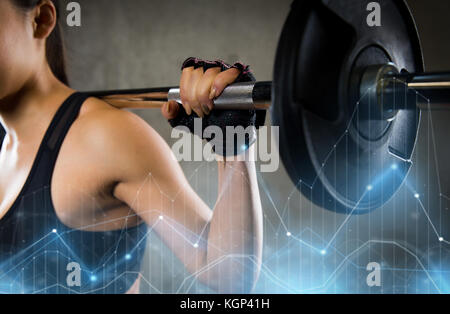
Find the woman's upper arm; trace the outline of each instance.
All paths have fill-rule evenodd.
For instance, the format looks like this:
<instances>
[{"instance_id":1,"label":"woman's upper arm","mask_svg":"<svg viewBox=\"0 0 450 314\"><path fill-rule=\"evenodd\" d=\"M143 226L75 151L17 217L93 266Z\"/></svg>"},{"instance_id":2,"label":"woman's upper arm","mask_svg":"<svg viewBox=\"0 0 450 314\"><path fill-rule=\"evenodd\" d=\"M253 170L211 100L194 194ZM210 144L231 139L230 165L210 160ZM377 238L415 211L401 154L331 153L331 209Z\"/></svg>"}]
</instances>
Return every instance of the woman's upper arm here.
<instances>
[{"instance_id":1,"label":"woman's upper arm","mask_svg":"<svg viewBox=\"0 0 450 314\"><path fill-rule=\"evenodd\" d=\"M170 223L179 228L186 228L185 232L197 233L202 230L209 221L212 215L210 208L202 201L191 187L170 148L157 132L141 119L133 114L126 112L120 120L117 130L121 130L120 134L115 134L113 138L117 146L114 150L114 156L116 168L115 173L117 181L114 191L114 196L127 204L145 221L151 226L163 217L167 219L166 224Z\"/></svg>"}]
</instances>

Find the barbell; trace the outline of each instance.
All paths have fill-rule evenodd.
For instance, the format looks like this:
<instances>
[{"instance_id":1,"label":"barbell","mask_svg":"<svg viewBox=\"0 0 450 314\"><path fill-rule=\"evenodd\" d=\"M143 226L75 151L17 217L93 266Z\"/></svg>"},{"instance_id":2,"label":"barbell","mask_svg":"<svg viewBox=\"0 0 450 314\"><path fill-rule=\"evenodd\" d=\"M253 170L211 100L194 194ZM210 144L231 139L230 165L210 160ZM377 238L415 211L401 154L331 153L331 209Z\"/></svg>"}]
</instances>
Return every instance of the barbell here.
<instances>
[{"instance_id":1,"label":"barbell","mask_svg":"<svg viewBox=\"0 0 450 314\"><path fill-rule=\"evenodd\" d=\"M402 185L411 167L411 159L416 142L420 119L420 109L445 108L445 103L450 101L450 73L425 73L421 46L416 25L405 0L379 0L382 25L373 27L368 25L367 21L369 0L294 0L280 38L275 62L273 82L260 82L240 83L229 86L215 102L215 110L228 109L246 109L271 110L272 124L280 126L279 150L283 163L290 177L299 190L314 203L326 209L341 213L362 214L380 207L388 201ZM159 108L170 99L180 102L179 88L175 87L107 91L90 93L120 108Z\"/></svg>"}]
</instances>

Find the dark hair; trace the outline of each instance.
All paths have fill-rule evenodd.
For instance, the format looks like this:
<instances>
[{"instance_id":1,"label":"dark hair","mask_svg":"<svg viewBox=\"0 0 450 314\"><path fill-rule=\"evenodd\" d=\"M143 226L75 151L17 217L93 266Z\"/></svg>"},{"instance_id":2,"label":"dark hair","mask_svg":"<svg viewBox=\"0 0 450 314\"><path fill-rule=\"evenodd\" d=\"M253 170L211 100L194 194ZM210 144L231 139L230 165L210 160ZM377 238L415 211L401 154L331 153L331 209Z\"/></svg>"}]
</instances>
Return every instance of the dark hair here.
<instances>
[{"instance_id":1,"label":"dark hair","mask_svg":"<svg viewBox=\"0 0 450 314\"><path fill-rule=\"evenodd\" d=\"M64 44L62 36L62 30L59 17L57 23L53 31L47 39L46 46L46 53L47 61L52 71L57 78L62 82L68 85L68 79L66 71L65 58L65 53ZM32 9L39 4L41 0L11 0L15 5L26 10ZM59 16L59 0L52 0L56 8L57 13Z\"/></svg>"}]
</instances>

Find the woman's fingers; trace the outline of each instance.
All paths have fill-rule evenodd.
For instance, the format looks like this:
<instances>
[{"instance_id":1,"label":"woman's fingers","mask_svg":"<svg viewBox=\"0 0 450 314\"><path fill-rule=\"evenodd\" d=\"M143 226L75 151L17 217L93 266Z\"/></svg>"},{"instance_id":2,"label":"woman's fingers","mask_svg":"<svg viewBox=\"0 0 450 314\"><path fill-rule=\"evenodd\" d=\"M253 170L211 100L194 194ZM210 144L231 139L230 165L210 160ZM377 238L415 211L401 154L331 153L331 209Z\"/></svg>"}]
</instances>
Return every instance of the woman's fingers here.
<instances>
[{"instance_id":1,"label":"woman's fingers","mask_svg":"<svg viewBox=\"0 0 450 314\"><path fill-rule=\"evenodd\" d=\"M206 71L201 80L197 85L196 94L198 100L200 104L204 114L207 115L212 111L214 107L213 98L210 97L211 93L211 88L218 74L220 73L221 69L220 67L214 67L216 68L211 68Z\"/></svg>"},{"instance_id":2,"label":"woman's fingers","mask_svg":"<svg viewBox=\"0 0 450 314\"><path fill-rule=\"evenodd\" d=\"M185 110L188 115L191 115L192 111L188 101L188 98L190 94L190 82L192 74L194 70L194 67L191 67L183 69L180 81L180 99Z\"/></svg>"},{"instance_id":3,"label":"woman's fingers","mask_svg":"<svg viewBox=\"0 0 450 314\"><path fill-rule=\"evenodd\" d=\"M183 106L187 114L190 115L194 112L200 117L202 118L213 110L214 106L213 100L221 95L225 88L236 81L240 74L240 70L233 68L222 72L220 67L211 68L205 71L202 67L196 69L192 66L187 68L183 69L180 81L180 98ZM163 115L169 119L173 119L178 113L178 105L175 103L167 103L162 109Z\"/></svg>"},{"instance_id":4,"label":"woman's fingers","mask_svg":"<svg viewBox=\"0 0 450 314\"><path fill-rule=\"evenodd\" d=\"M236 81L240 74L240 70L239 70L235 68L230 69L222 72L217 75L211 88L211 96L215 96L212 98L216 98L220 96L225 88Z\"/></svg>"},{"instance_id":5,"label":"woman's fingers","mask_svg":"<svg viewBox=\"0 0 450 314\"><path fill-rule=\"evenodd\" d=\"M195 92L197 84L200 81L203 74L203 69L201 68L196 69L193 67L188 67L183 69L180 81L180 97L181 103L187 115L191 115L194 110L200 118L204 115L200 107L200 103L197 101ZM163 115L167 118L168 116L172 116L169 120L174 118L171 114L178 114L178 110L171 113L169 113L166 111L172 107L169 102L162 109Z\"/></svg>"},{"instance_id":6,"label":"woman's fingers","mask_svg":"<svg viewBox=\"0 0 450 314\"><path fill-rule=\"evenodd\" d=\"M198 84L201 80L204 74L204 72L203 68L197 68L191 72L191 74L189 78L188 87L186 90L187 94L187 99L188 105L199 117L203 118L204 116L203 109L202 111L201 105L197 97L197 86Z\"/></svg>"}]
</instances>

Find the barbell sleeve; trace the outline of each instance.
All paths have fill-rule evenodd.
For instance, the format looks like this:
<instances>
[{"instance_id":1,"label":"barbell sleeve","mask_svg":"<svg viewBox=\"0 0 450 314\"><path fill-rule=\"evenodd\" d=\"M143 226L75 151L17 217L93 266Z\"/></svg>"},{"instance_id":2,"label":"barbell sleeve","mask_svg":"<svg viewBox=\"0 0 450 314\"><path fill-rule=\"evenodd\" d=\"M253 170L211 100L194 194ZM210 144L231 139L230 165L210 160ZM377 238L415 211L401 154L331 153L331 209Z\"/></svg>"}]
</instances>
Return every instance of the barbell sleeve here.
<instances>
[{"instance_id":1,"label":"barbell sleeve","mask_svg":"<svg viewBox=\"0 0 450 314\"><path fill-rule=\"evenodd\" d=\"M397 109L413 109L417 107L423 110L450 110L450 72L422 73L405 73L387 76L388 84L385 85L384 92L390 99L392 103L400 104L405 106ZM408 93L405 92L407 88Z\"/></svg>"}]
</instances>

